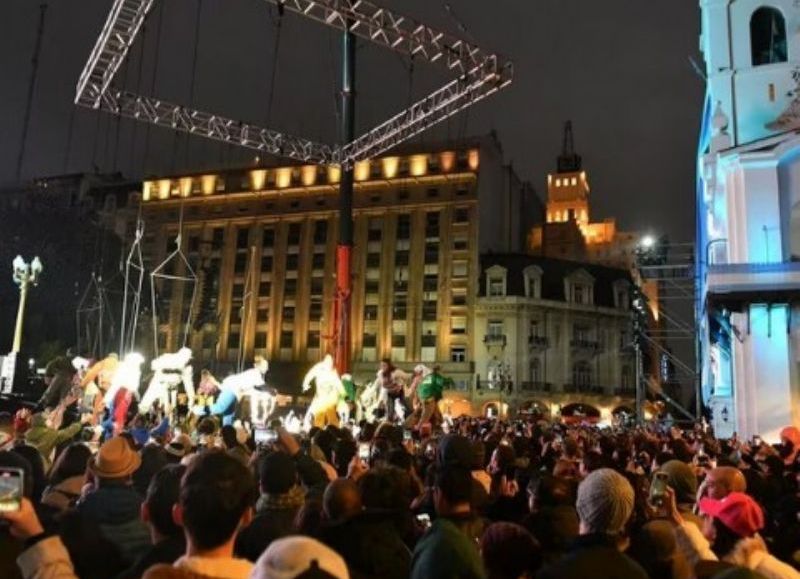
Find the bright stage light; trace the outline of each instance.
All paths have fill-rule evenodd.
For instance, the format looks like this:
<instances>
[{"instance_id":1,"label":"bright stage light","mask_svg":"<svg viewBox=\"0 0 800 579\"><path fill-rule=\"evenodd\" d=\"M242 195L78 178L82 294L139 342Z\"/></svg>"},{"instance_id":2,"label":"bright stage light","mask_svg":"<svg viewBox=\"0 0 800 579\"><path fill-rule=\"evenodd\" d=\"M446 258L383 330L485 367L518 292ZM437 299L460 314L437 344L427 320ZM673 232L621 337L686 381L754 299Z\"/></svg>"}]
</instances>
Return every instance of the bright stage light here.
<instances>
[{"instance_id":1,"label":"bright stage light","mask_svg":"<svg viewBox=\"0 0 800 579\"><path fill-rule=\"evenodd\" d=\"M655 244L655 238L651 235L646 235L641 239L640 244L644 249L648 249L652 248Z\"/></svg>"}]
</instances>

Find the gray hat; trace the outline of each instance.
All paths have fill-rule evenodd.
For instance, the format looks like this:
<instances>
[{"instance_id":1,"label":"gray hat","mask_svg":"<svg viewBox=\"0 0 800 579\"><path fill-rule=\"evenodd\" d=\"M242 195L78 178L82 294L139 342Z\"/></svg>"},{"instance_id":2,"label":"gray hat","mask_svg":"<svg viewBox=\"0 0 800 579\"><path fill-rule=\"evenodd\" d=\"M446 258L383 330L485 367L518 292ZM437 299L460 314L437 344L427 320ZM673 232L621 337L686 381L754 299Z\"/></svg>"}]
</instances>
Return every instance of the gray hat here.
<instances>
[{"instance_id":1,"label":"gray hat","mask_svg":"<svg viewBox=\"0 0 800 579\"><path fill-rule=\"evenodd\" d=\"M634 491L627 479L612 469L606 468L601 468L589 474L579 485L576 507L580 520L587 528L590 533L600 533L617 534L621 532L633 512L634 502Z\"/></svg>"}]
</instances>

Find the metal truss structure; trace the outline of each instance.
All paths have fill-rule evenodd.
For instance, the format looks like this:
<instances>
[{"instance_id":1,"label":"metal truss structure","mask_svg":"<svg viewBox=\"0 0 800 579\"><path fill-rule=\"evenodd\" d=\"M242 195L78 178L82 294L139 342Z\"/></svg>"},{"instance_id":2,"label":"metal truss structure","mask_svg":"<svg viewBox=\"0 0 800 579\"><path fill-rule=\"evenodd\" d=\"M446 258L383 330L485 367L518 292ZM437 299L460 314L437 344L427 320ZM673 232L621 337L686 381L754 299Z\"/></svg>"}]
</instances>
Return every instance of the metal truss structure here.
<instances>
[{"instance_id":1,"label":"metal truss structure","mask_svg":"<svg viewBox=\"0 0 800 579\"><path fill-rule=\"evenodd\" d=\"M375 156L503 88L513 80L513 66L510 61L496 54L486 52L473 44L366 1L356 0L265 0L280 8L343 31L348 31L365 40L408 56L426 60L458 73L458 77L352 141L339 146L320 143L162 100L153 96L144 96L116 88L112 84L155 0L115 0L107 20L78 81L75 100L76 104L215 140L234 144L261 152L319 164L332 164L350 167L357 161Z\"/></svg>"}]
</instances>

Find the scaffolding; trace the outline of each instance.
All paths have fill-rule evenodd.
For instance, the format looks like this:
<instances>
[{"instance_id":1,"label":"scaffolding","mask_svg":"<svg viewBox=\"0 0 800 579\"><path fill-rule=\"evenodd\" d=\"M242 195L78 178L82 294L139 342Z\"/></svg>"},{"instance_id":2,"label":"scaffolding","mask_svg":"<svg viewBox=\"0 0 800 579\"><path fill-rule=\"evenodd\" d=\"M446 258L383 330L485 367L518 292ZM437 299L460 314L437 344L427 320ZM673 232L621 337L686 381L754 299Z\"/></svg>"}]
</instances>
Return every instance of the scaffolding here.
<instances>
[{"instance_id":1,"label":"scaffolding","mask_svg":"<svg viewBox=\"0 0 800 579\"><path fill-rule=\"evenodd\" d=\"M77 83L75 104L258 151L305 162L352 167L355 162L375 156L410 138L510 84L513 77L513 64L500 55L488 52L469 42L368 2L357 0L264 0L278 6L281 11L289 11L407 56L439 65L458 74L456 78L360 136L340 145L321 143L163 100L154 96L146 96L115 88L112 83L154 3L154 0L116 0Z\"/></svg>"}]
</instances>

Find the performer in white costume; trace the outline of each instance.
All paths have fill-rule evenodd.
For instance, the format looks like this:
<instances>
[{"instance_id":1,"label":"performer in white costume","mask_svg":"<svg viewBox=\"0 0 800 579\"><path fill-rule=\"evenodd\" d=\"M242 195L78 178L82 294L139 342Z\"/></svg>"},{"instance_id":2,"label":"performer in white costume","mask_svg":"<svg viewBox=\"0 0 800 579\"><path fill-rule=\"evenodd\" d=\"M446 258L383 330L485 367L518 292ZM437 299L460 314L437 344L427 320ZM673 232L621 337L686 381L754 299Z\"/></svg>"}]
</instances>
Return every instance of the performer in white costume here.
<instances>
[{"instance_id":1,"label":"performer in white costume","mask_svg":"<svg viewBox=\"0 0 800 579\"><path fill-rule=\"evenodd\" d=\"M242 397L257 392L260 396L268 393L256 389L266 385L264 378L269 366L267 360L259 355L255 357L254 367L241 373L232 375L225 378L220 385L220 393L212 406L194 406L193 414L200 416L212 414L221 415L223 425L233 425L238 404ZM270 409L267 418L272 410ZM274 409L274 400L272 407Z\"/></svg>"},{"instance_id":2,"label":"performer in white costume","mask_svg":"<svg viewBox=\"0 0 800 579\"><path fill-rule=\"evenodd\" d=\"M151 369L155 372L139 405L141 412L149 412L154 402L158 400L161 407L169 417L176 405L179 387L182 383L188 399L188 406L193 407L195 398L195 390L193 380L193 369L191 364L192 354L191 349L183 347L178 352L162 354L151 362Z\"/></svg>"},{"instance_id":3,"label":"performer in white costume","mask_svg":"<svg viewBox=\"0 0 800 579\"><path fill-rule=\"evenodd\" d=\"M322 361L314 365L307 373L303 381L302 388L304 392L310 390L312 380L315 384L316 388L314 397L306 415L305 422L307 426L311 425L321 427L331 424L339 426L339 417L337 413L337 406L340 400L344 398L346 394L344 386L335 368L332 356L327 354Z\"/></svg>"}]
</instances>

